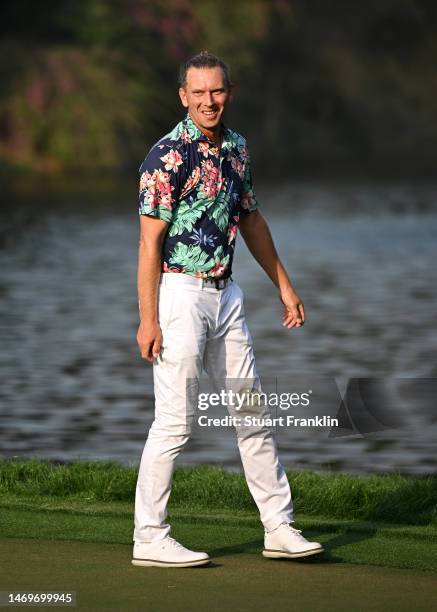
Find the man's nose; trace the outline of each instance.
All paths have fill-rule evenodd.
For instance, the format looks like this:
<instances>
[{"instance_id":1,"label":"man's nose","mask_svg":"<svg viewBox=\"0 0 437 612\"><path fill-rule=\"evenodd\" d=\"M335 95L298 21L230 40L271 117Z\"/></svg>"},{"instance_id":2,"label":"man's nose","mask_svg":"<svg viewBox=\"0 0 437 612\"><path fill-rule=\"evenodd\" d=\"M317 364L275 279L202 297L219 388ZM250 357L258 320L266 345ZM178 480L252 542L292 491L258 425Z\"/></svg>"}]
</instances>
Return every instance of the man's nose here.
<instances>
[{"instance_id":1,"label":"man's nose","mask_svg":"<svg viewBox=\"0 0 437 612\"><path fill-rule=\"evenodd\" d=\"M206 105L211 106L214 104L214 99L212 93L206 91L204 101Z\"/></svg>"}]
</instances>

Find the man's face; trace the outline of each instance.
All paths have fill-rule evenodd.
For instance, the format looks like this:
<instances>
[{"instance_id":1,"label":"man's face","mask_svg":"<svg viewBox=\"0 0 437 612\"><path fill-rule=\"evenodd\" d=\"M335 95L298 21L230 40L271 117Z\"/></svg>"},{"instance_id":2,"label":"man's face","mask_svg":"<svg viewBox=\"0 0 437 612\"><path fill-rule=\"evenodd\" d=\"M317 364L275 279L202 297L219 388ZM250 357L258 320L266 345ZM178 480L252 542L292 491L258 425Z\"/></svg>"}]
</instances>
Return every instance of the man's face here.
<instances>
[{"instance_id":1,"label":"man's face","mask_svg":"<svg viewBox=\"0 0 437 612\"><path fill-rule=\"evenodd\" d=\"M232 91L225 86L223 73L221 67L205 68L198 68L190 67L187 73L185 88L179 88L179 93L182 103L188 110L192 119L202 131L210 132L214 132L219 125L224 111L227 104L232 98Z\"/></svg>"}]
</instances>

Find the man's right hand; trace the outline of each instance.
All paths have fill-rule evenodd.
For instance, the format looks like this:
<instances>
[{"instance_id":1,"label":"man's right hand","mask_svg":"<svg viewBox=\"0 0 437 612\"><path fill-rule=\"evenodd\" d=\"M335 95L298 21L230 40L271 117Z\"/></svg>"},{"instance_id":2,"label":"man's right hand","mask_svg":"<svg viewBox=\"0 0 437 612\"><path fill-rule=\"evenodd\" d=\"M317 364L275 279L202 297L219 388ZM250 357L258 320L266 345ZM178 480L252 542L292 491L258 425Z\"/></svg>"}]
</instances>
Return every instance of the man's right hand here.
<instances>
[{"instance_id":1,"label":"man's right hand","mask_svg":"<svg viewBox=\"0 0 437 612\"><path fill-rule=\"evenodd\" d=\"M144 321L141 321L137 335L137 340L140 350L142 358L146 359L147 361L151 362L158 357L161 350L162 342L162 333L159 324L156 322L148 323Z\"/></svg>"}]
</instances>

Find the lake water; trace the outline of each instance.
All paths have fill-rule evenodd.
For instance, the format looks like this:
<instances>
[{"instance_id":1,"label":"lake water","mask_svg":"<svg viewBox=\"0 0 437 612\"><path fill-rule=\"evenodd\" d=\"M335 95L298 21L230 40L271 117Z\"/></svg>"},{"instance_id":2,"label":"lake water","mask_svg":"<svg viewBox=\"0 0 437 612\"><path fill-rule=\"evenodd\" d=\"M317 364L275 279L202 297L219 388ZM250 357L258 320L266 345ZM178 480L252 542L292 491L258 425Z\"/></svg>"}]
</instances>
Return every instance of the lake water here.
<instances>
[{"instance_id":1,"label":"lake water","mask_svg":"<svg viewBox=\"0 0 437 612\"><path fill-rule=\"evenodd\" d=\"M83 201L46 206L19 203L3 212L0 284L1 455L59 459L110 459L127 464L138 464L154 411L151 365L141 359L136 342L138 319L136 284L138 220L135 200L130 207L126 199L115 204L101 201L97 207ZM301 329L286 330L281 326L282 308L273 285L246 249L241 236L237 237L234 277L245 293L245 307L261 380L325 377L344 389L349 378L407 379L437 379L437 184L428 182L358 183L297 182L279 187L260 186L258 196L280 255L306 307L307 321ZM397 471L405 473L437 473L437 414L432 396L422 411L403 393L393 409L405 415L404 425L362 435L329 437L329 428L314 430L299 428L278 437L281 461L287 468L334 470L362 473ZM179 466L208 462L240 470L240 459L233 435L205 439L194 435L178 459Z\"/></svg>"}]
</instances>

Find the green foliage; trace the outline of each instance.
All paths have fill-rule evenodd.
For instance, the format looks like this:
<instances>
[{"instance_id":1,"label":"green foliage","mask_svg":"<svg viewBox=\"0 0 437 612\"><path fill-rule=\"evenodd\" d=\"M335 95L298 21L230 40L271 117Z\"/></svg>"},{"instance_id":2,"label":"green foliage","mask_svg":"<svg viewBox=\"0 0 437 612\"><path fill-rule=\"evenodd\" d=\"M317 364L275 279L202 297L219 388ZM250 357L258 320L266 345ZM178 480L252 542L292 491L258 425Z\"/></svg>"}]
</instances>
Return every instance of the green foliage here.
<instances>
[{"instance_id":1,"label":"green foliage","mask_svg":"<svg viewBox=\"0 0 437 612\"><path fill-rule=\"evenodd\" d=\"M93 172L137 168L150 146L180 120L184 113L177 96L177 71L180 61L205 48L222 56L231 66L232 77L237 84L236 100L229 110L231 126L248 136L255 165L273 176L308 167L311 160L325 164L368 163L401 169L402 160L433 169L437 134L435 63L437 56L437 10L432 2L421 0L375 0L362 4L334 1L326 3L297 0L241 0L232 3L209 0L149 0L130 2L57 0L36 11L34 2L23 0L19 3L5 3L2 9L0 55L0 162L46 173Z\"/></svg>"},{"instance_id":2,"label":"green foliage","mask_svg":"<svg viewBox=\"0 0 437 612\"><path fill-rule=\"evenodd\" d=\"M214 205L211 210L208 210L208 214L215 222L220 231L225 232L229 222L229 193L222 191L219 195L215 200Z\"/></svg>"},{"instance_id":3,"label":"green foliage","mask_svg":"<svg viewBox=\"0 0 437 612\"><path fill-rule=\"evenodd\" d=\"M178 242L173 251L170 260L170 264L177 264L183 267L187 272L202 271L208 270L210 266L210 259L207 253L202 250L200 246L190 245Z\"/></svg>"},{"instance_id":4,"label":"green foliage","mask_svg":"<svg viewBox=\"0 0 437 612\"><path fill-rule=\"evenodd\" d=\"M206 207L207 200L203 199L199 199L191 205L184 200L179 203L177 210L177 217L174 219L169 231L170 236L180 235L185 230L191 231L195 223L201 216Z\"/></svg>"},{"instance_id":5,"label":"green foliage","mask_svg":"<svg viewBox=\"0 0 437 612\"><path fill-rule=\"evenodd\" d=\"M120 163L120 151L129 152L130 142L140 128L139 117L134 100L134 94L128 83L119 88L120 75L113 55L106 55L99 51L85 53L79 49L62 47L44 50L36 54L35 66L26 70L15 92L8 98L4 98L0 107L0 114L8 124L8 139L0 144L0 153L6 157L11 148L18 161L24 161L42 171L58 171L65 168L86 170L95 166L97 159L99 167L110 169Z\"/></svg>"}]
</instances>

